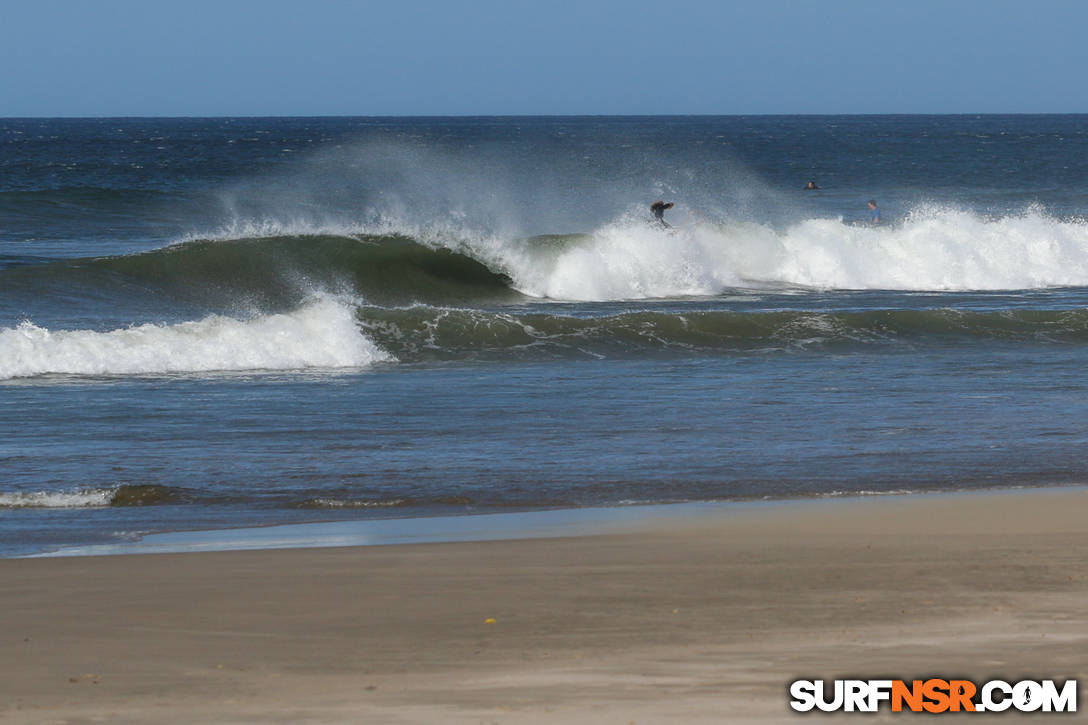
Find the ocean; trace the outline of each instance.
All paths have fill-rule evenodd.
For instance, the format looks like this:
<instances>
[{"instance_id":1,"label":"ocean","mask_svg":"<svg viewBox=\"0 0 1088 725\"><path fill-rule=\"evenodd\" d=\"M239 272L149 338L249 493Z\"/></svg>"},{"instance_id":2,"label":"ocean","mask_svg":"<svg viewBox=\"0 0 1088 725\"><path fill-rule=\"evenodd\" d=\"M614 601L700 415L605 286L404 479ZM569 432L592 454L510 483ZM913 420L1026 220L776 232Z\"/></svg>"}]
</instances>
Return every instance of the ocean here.
<instances>
[{"instance_id":1,"label":"ocean","mask_svg":"<svg viewBox=\"0 0 1088 725\"><path fill-rule=\"evenodd\" d=\"M1084 484L1088 475L1088 116L933 116L76 119L0 119L0 557L137 541L150 533L346 520L417 519L487 513ZM676 203L656 226L648 206L657 199ZM879 204L880 224L870 224L869 199Z\"/></svg>"}]
</instances>

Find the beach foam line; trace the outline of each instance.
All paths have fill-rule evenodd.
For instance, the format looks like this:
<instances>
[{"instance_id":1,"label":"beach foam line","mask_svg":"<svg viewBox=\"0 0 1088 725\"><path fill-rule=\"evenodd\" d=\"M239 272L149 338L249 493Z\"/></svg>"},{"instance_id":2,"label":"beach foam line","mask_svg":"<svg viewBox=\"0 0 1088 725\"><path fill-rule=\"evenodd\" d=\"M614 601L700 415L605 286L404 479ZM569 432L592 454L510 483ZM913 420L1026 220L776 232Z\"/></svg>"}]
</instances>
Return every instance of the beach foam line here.
<instances>
[{"instance_id":1,"label":"beach foam line","mask_svg":"<svg viewBox=\"0 0 1088 725\"><path fill-rule=\"evenodd\" d=\"M885 495L839 495L832 497L672 503L501 513L290 524L248 528L172 532L146 535L141 539L116 543L68 547L18 558L55 557L341 547L467 542L569 537L628 533L653 527L694 525L727 517L786 511L803 512L813 511L834 512L850 502L884 507L891 498L905 503L937 499L948 501L974 496L1041 496L1074 492L1088 493L1086 485L1070 486L1026 487L937 492L898 492Z\"/></svg>"},{"instance_id":2,"label":"beach foam line","mask_svg":"<svg viewBox=\"0 0 1088 725\"><path fill-rule=\"evenodd\" d=\"M771 502L701 502L639 506L605 507L519 512L277 525L265 527L173 532L148 535L137 541L72 547L33 555L25 558L273 549L342 547L548 538L619 533L654 520L679 519L693 520L708 513L735 510L740 506L765 506Z\"/></svg>"}]
</instances>

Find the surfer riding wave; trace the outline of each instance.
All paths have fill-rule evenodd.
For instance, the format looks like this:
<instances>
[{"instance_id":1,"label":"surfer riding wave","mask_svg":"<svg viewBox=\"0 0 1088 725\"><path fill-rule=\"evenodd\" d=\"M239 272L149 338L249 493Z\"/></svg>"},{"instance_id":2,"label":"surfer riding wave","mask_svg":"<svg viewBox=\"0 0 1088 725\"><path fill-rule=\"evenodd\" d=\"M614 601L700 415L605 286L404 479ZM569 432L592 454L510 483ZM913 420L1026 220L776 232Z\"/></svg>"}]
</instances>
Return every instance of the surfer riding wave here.
<instances>
[{"instance_id":1,"label":"surfer riding wave","mask_svg":"<svg viewBox=\"0 0 1088 725\"><path fill-rule=\"evenodd\" d=\"M651 204L650 208L654 218L654 223L655 223L665 228L670 228L670 226L664 219L664 212L674 206L674 203L658 200Z\"/></svg>"}]
</instances>

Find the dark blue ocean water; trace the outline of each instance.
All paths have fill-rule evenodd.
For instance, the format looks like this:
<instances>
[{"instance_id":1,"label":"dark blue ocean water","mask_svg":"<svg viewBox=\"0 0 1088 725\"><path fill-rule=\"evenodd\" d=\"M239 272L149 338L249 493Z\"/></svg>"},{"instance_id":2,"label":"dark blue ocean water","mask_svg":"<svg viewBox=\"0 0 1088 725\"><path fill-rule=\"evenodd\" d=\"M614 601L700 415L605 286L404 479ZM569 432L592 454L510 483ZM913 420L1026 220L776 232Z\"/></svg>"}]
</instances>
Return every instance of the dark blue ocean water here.
<instances>
[{"instance_id":1,"label":"dark blue ocean water","mask_svg":"<svg viewBox=\"0 0 1088 725\"><path fill-rule=\"evenodd\" d=\"M146 532L349 518L424 516L567 507L1084 483L1088 348L1088 120L1085 116L0 120L0 532L0 556L133 539ZM667 229L651 223L649 203L672 200ZM879 203L881 224L871 225L867 200Z\"/></svg>"}]
</instances>

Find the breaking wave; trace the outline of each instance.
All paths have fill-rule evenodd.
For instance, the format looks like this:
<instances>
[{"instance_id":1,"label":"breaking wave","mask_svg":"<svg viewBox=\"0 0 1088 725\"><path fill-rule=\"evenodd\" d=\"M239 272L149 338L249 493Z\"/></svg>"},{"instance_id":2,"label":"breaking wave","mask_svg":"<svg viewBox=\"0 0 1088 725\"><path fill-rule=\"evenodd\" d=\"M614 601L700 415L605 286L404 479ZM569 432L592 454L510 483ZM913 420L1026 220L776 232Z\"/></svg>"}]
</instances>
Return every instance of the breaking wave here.
<instances>
[{"instance_id":1,"label":"breaking wave","mask_svg":"<svg viewBox=\"0 0 1088 725\"><path fill-rule=\"evenodd\" d=\"M498 303L536 298L577 301L609 301L718 295L738 287L926 291L1009 290L1088 286L1088 222L1082 219L1059 219L1036 207L1019 214L991 217L969 211L926 207L883 227L857 226L838 219L806 219L783 227L733 220L714 221L689 211L672 230L648 225L636 209L590 232L506 238L454 228L421 227L387 221L377 227L312 227L271 222L233 225L216 234L144 253L85 260L59 260L44 264L12 259L0 273L9 289L85 286L117 288L119 281L188 298L198 296L225 304L242 300L262 308L296 306L310 289L345 289L376 304L455 304Z\"/></svg>"},{"instance_id":2,"label":"breaking wave","mask_svg":"<svg viewBox=\"0 0 1088 725\"><path fill-rule=\"evenodd\" d=\"M0 492L0 509L15 509L92 508L112 506L144 506L178 502L186 498L185 493L171 487L151 484L123 484L112 488L92 488L69 491L7 492Z\"/></svg>"},{"instance_id":3,"label":"breaking wave","mask_svg":"<svg viewBox=\"0 0 1088 725\"><path fill-rule=\"evenodd\" d=\"M782 228L751 222L713 222L698 217L683 227L667 230L628 221L607 225L591 234L572 237L551 251L507 255L506 269L520 290L534 296L583 301L718 295L729 288L795 286L822 289L929 291L1013 290L1088 285L1088 223L1081 219L1057 219L1034 207L1021 214L992 218L967 211L924 207L891 225L874 227L849 224L839 219L807 219Z\"/></svg>"},{"instance_id":4,"label":"breaking wave","mask_svg":"<svg viewBox=\"0 0 1088 725\"><path fill-rule=\"evenodd\" d=\"M102 332L91 330L50 330L26 321L13 328L0 329L0 379L56 374L81 375L118 375L184 373L222 371L299 370L318 368L356 368L391 359L389 354L379 348L360 331L355 318L353 305L338 298L317 299L291 312L240 319L214 315L195 321L172 324L147 324Z\"/></svg>"}]
</instances>

